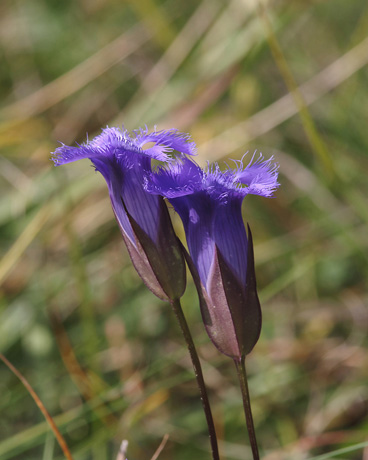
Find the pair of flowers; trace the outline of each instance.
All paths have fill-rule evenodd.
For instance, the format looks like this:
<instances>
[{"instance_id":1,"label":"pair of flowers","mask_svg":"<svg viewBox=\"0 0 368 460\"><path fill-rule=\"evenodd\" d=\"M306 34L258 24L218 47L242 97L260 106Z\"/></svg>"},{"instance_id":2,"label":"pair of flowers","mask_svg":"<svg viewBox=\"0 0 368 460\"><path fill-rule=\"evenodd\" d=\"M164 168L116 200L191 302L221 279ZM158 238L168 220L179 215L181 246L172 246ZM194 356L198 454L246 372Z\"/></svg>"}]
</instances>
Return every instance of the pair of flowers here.
<instances>
[{"instance_id":1,"label":"pair of flowers","mask_svg":"<svg viewBox=\"0 0 368 460\"><path fill-rule=\"evenodd\" d=\"M181 297L185 290L186 276L184 257L186 258L200 295L202 316L209 336L220 352L240 361L254 346L258 339L261 327L261 312L256 290L252 241L249 227L247 236L241 214L242 199L249 194L270 197L278 186L277 177L277 166L271 159L264 161L261 155L244 167L242 160L235 162L235 168L221 171L217 163L203 171L191 158L197 149L189 136L174 129L149 133L147 129L133 131L132 135L117 128L106 128L95 139L77 147L61 146L52 154L55 164L60 165L88 157L106 180L113 209L134 266L145 283L155 295L170 302ZM190 257L174 233L164 198L168 199L181 218L184 226ZM155 159L164 164L153 169L151 161ZM169 156L171 151L180 152L176 159Z\"/></svg>"}]
</instances>

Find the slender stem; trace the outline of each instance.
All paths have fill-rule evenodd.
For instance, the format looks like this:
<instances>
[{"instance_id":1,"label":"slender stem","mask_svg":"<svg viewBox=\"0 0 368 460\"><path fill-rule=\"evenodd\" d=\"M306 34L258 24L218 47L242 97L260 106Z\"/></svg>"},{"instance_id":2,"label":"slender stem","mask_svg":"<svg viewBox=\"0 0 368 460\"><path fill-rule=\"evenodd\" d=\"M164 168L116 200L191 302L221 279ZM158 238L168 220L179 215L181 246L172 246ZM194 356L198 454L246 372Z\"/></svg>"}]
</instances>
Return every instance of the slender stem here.
<instances>
[{"instance_id":1,"label":"slender stem","mask_svg":"<svg viewBox=\"0 0 368 460\"><path fill-rule=\"evenodd\" d=\"M257 443L254 426L251 408L249 391L248 387L246 370L245 363L245 358L242 358L240 361L234 360L236 367L241 390L244 410L248 432L254 460L259 460L259 455Z\"/></svg>"},{"instance_id":2,"label":"slender stem","mask_svg":"<svg viewBox=\"0 0 368 460\"><path fill-rule=\"evenodd\" d=\"M208 397L201 366L199 358L186 320L182 310L181 304L179 299L175 299L170 302L178 320L180 327L185 339L190 355L200 393L201 399L207 422L212 452L212 456L213 460L220 460L217 442L217 438L213 419Z\"/></svg>"}]
</instances>

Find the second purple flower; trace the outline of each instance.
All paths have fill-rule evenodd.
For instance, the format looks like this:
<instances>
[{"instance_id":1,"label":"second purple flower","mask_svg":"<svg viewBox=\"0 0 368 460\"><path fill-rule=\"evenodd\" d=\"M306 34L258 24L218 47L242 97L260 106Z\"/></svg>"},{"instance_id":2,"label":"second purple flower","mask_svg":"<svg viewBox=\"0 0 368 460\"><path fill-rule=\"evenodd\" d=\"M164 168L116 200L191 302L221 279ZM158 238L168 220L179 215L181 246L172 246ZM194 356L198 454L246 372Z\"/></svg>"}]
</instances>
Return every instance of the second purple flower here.
<instances>
[{"instance_id":1,"label":"second purple flower","mask_svg":"<svg viewBox=\"0 0 368 460\"><path fill-rule=\"evenodd\" d=\"M259 337L261 326L261 312L256 290L252 242L251 235L248 241L241 213L242 200L247 194L252 194L270 197L279 185L277 181L277 166L270 160L264 161L262 156L245 167L242 161L235 162L237 168L221 171L217 164L204 170L185 155L175 161L149 174L146 180L146 190L151 193L164 196L168 199L182 219L190 255L198 275L201 294L204 300L201 306L202 314L207 331L212 341L220 351L229 356L239 360L252 350Z\"/></svg>"}]
</instances>

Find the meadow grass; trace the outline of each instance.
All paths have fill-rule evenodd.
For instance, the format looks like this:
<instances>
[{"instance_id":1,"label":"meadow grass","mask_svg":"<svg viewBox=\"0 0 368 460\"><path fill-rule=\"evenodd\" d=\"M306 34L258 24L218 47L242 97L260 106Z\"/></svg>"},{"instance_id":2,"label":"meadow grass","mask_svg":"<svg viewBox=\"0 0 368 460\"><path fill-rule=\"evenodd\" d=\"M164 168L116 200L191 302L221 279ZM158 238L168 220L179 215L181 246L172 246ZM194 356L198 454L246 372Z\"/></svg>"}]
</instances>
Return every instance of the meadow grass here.
<instances>
[{"instance_id":1,"label":"meadow grass","mask_svg":"<svg viewBox=\"0 0 368 460\"><path fill-rule=\"evenodd\" d=\"M273 155L280 164L280 188L274 200L246 197L243 212L253 231L257 275L264 320L261 338L248 360L249 384L258 441L263 460L368 459L367 255L368 93L368 4L364 1L333 0L306 2L271 1L169 0L106 1L3 0L0 7L0 235L0 351L27 379L52 416L76 460L115 460L122 440L129 440L128 460L150 460L166 434L170 435L158 459L210 459L206 426L185 345L169 305L157 300L145 287L133 269L111 210L105 183L85 161L54 169L49 154L62 142L72 145L100 132L101 127L123 124L129 130L145 125L189 131L198 146L198 162L238 159L247 151L259 150L267 157ZM203 329L194 286L189 282L182 304L201 357L211 399L223 460L243 460L251 458L242 412L240 393L232 363L216 351ZM0 459L55 460L65 458L41 412L18 378L0 362ZM170 210L179 236L185 238L178 217Z\"/></svg>"}]
</instances>

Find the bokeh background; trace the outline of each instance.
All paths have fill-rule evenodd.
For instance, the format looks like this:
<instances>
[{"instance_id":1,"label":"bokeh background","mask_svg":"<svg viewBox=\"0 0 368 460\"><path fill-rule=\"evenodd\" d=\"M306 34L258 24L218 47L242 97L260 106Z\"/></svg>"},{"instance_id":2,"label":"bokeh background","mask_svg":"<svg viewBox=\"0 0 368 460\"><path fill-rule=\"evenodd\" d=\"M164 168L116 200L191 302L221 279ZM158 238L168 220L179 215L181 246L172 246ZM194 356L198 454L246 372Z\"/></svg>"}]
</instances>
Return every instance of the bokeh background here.
<instances>
[{"instance_id":1,"label":"bokeh background","mask_svg":"<svg viewBox=\"0 0 368 460\"><path fill-rule=\"evenodd\" d=\"M250 196L244 202L244 219L250 223L254 234L258 283L265 322L260 340L247 362L256 428L263 460L328 459L367 460L368 404L367 298L368 144L368 3L364 0L265 1L237 0L1 0L0 7L0 223L2 258L0 264L0 350L30 382L64 435L76 460L115 460L122 439L129 440L128 460L150 459L166 433L170 436L160 460L210 459L206 427L186 350L170 307L150 294L133 270L110 207L106 185L86 160L55 169L49 157L60 141L70 145L96 135L105 126L176 128L191 133L198 146L198 162L221 161L256 150L279 161L281 187L273 200ZM190 282L183 303L202 359L224 460L251 459L233 362L217 352L204 332L193 286ZM63 459L61 451L36 404L18 379L0 361L0 459ZM178 218L172 214L178 233L184 237Z\"/></svg>"}]
</instances>

